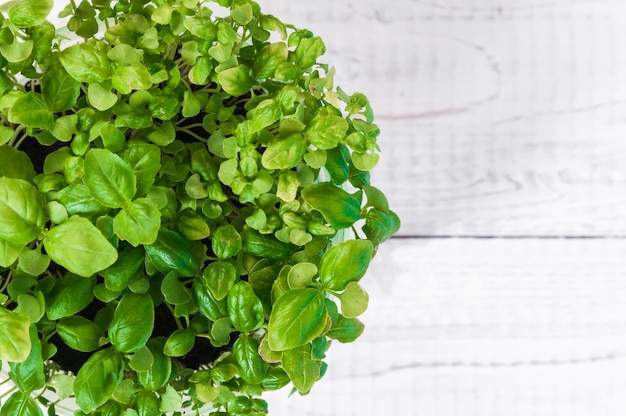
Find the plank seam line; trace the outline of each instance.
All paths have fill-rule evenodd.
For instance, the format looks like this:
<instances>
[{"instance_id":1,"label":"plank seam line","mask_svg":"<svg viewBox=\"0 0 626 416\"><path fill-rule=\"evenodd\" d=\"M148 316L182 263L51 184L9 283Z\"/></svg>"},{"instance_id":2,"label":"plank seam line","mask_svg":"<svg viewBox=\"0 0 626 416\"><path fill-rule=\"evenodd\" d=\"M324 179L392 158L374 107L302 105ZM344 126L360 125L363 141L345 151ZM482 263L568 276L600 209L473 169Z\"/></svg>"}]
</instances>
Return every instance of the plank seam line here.
<instances>
[{"instance_id":1,"label":"plank seam line","mask_svg":"<svg viewBox=\"0 0 626 416\"><path fill-rule=\"evenodd\" d=\"M531 239L542 240L622 240L626 239L626 236L618 235L597 236L591 235L511 235L396 235L391 238L399 240L406 239L477 239L494 240L498 239L507 240L527 240Z\"/></svg>"}]
</instances>

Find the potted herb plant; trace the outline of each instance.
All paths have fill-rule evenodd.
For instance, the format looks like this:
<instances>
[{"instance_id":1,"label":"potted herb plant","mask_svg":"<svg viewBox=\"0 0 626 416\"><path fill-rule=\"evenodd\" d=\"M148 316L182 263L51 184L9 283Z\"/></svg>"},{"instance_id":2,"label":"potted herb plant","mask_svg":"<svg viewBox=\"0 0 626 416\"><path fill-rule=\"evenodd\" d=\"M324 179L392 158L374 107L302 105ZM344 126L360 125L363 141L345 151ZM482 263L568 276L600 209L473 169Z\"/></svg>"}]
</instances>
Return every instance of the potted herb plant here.
<instances>
[{"instance_id":1,"label":"potted herb plant","mask_svg":"<svg viewBox=\"0 0 626 416\"><path fill-rule=\"evenodd\" d=\"M368 99L361 93L349 94L333 86L333 68L317 62L325 48L322 39L265 14L252 0L71 0L61 14L68 21L62 30L47 21L53 0L13 0L0 5L0 358L8 387L1 396L0 415L42 415L41 406L54 415L63 401L76 402L76 415L155 415L172 412L208 412L212 415L260 415L268 413L261 392L293 384L293 389L306 394L325 371L324 356L332 340L351 342L361 334L364 325L356 318L367 308L368 296L359 283L379 245L396 232L400 224L381 191L370 185L370 172L378 160L377 130Z\"/></svg>"}]
</instances>

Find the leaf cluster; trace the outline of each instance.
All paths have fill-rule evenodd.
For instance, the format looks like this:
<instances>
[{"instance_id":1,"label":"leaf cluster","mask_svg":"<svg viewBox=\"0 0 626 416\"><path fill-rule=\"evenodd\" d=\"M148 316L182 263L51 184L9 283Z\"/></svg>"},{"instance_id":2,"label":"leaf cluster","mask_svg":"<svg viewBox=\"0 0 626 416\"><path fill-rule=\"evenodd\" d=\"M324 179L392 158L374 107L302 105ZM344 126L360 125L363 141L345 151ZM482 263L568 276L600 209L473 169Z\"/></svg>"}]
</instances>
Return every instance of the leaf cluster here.
<instances>
[{"instance_id":1,"label":"leaf cluster","mask_svg":"<svg viewBox=\"0 0 626 416\"><path fill-rule=\"evenodd\" d=\"M367 309L368 295L359 283L378 247L398 230L401 223L382 192L370 184L370 172L378 161L377 129L369 102L362 93L348 94L333 84L334 69L317 61L326 49L320 38L263 13L252 0L72 0L59 16L67 20L63 30L47 21L53 0L13 0L0 5L0 325L0 358L15 387L2 398L0 415L41 415L40 403L52 414L60 401L73 396L82 414L111 415L150 415L210 408L211 416L264 415L268 411L260 393L289 385L305 395L326 370L324 358L331 341L352 342L364 331L358 316ZM54 360L67 349L88 355L76 371L69 371ZM194 366L187 365L189 355L202 357ZM165 320L173 325L163 333Z\"/></svg>"}]
</instances>

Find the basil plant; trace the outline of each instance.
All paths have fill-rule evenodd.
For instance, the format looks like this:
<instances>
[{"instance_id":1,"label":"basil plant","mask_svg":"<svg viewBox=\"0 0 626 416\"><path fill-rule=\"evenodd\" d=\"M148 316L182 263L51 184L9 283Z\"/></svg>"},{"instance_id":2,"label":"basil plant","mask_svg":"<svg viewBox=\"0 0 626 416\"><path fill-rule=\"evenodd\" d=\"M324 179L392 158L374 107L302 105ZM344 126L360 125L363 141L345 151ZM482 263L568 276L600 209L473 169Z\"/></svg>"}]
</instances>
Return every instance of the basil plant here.
<instances>
[{"instance_id":1,"label":"basil plant","mask_svg":"<svg viewBox=\"0 0 626 416\"><path fill-rule=\"evenodd\" d=\"M358 317L367 308L368 296L359 283L379 245L399 230L400 222L383 193L370 184L370 171L378 161L377 129L368 99L361 93L349 94L333 85L333 68L317 62L326 49L320 38L263 13L252 0L71 0L61 13L62 29L47 21L54 0L13 0L0 4L0 357L7 388L0 395L0 415L55 414L61 401L75 401L77 415L154 415L185 412L218 416L263 415L269 410L261 392L288 386L305 395L326 370L324 358L331 341L352 342L364 331Z\"/></svg>"}]
</instances>

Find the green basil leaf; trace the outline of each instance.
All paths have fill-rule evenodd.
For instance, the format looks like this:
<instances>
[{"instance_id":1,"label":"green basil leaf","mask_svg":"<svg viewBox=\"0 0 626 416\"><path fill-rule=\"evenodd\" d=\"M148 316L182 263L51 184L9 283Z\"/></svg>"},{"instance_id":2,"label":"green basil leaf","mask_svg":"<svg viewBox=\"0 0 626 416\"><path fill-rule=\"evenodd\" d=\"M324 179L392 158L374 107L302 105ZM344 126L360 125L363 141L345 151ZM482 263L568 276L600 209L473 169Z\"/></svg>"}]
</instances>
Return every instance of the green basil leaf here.
<instances>
[{"instance_id":1,"label":"green basil leaf","mask_svg":"<svg viewBox=\"0 0 626 416\"><path fill-rule=\"evenodd\" d=\"M212 293L201 284L199 280L194 280L192 287L194 298L198 306L200 313L210 320L214 322L228 315L228 308L226 299L218 300L213 297Z\"/></svg>"},{"instance_id":2,"label":"green basil leaf","mask_svg":"<svg viewBox=\"0 0 626 416\"><path fill-rule=\"evenodd\" d=\"M106 56L109 49L103 41L93 39L84 43L79 43L71 46L63 50L60 54L59 58L61 63L67 72L77 81L87 83L99 83L111 77L111 60Z\"/></svg>"},{"instance_id":3,"label":"green basil leaf","mask_svg":"<svg viewBox=\"0 0 626 416\"><path fill-rule=\"evenodd\" d=\"M275 139L270 141L261 158L261 164L267 169L290 169L296 167L301 161L307 150L307 144L302 135L298 133L294 133L283 139Z\"/></svg>"},{"instance_id":4,"label":"green basil leaf","mask_svg":"<svg viewBox=\"0 0 626 416\"><path fill-rule=\"evenodd\" d=\"M11 374L11 378L23 393L29 393L35 390L38 390L44 387L46 380L44 372L44 363L42 353L42 346L35 326L30 326L29 335L31 342L31 349L25 361L18 363L10 362Z\"/></svg>"},{"instance_id":5,"label":"green basil leaf","mask_svg":"<svg viewBox=\"0 0 626 416\"><path fill-rule=\"evenodd\" d=\"M316 63L317 58L325 53L325 46L321 38L316 36L317 37L305 38L301 39L297 47L295 52L295 56L299 63L302 68L306 68L310 67Z\"/></svg>"},{"instance_id":6,"label":"green basil leaf","mask_svg":"<svg viewBox=\"0 0 626 416\"><path fill-rule=\"evenodd\" d=\"M136 196L140 197L146 194L155 181L157 174L161 167L161 151L159 147L155 145L147 143L134 144L125 150L122 155L123 160L132 167L137 179L137 187Z\"/></svg>"},{"instance_id":7,"label":"green basil leaf","mask_svg":"<svg viewBox=\"0 0 626 416\"><path fill-rule=\"evenodd\" d=\"M43 243L47 253L54 262L64 267L71 272L81 276L88 277L111 266L117 259L117 251L96 227L88 220L82 217L73 216L62 223L51 228L43 240Z\"/></svg>"},{"instance_id":8,"label":"green basil leaf","mask_svg":"<svg viewBox=\"0 0 626 416\"><path fill-rule=\"evenodd\" d=\"M201 282L207 290L210 290L216 300L224 299L228 294L239 276L236 268L233 264L226 261L216 261L209 264L203 271Z\"/></svg>"},{"instance_id":9,"label":"green basil leaf","mask_svg":"<svg viewBox=\"0 0 626 416\"><path fill-rule=\"evenodd\" d=\"M379 245L393 236L400 228L401 222L398 216L392 211L385 212L377 209L371 209L367 212L365 224L363 227L363 231L366 235L374 244Z\"/></svg>"},{"instance_id":10,"label":"green basil leaf","mask_svg":"<svg viewBox=\"0 0 626 416\"><path fill-rule=\"evenodd\" d=\"M118 67L113 74L111 80L113 87L123 94L128 94L135 90L145 90L152 87L152 78L147 68L142 63L137 63L131 65Z\"/></svg>"},{"instance_id":11,"label":"green basil leaf","mask_svg":"<svg viewBox=\"0 0 626 416\"><path fill-rule=\"evenodd\" d=\"M50 258L46 254L42 253L40 248L31 250L27 248L22 250L18 258L20 268L27 274L34 276L38 276L42 274L47 270L50 263Z\"/></svg>"},{"instance_id":12,"label":"green basil leaf","mask_svg":"<svg viewBox=\"0 0 626 416\"><path fill-rule=\"evenodd\" d=\"M186 329L178 329L169 336L164 346L163 353L171 357L181 357L189 353L192 349L195 343L195 335L193 331Z\"/></svg>"},{"instance_id":13,"label":"green basil leaf","mask_svg":"<svg viewBox=\"0 0 626 416\"><path fill-rule=\"evenodd\" d=\"M341 302L341 309L344 316L348 318L354 318L362 314L367 308L369 300L369 297L366 291L356 282L349 282L346 286L344 291L340 294L338 296Z\"/></svg>"},{"instance_id":14,"label":"green basil leaf","mask_svg":"<svg viewBox=\"0 0 626 416\"><path fill-rule=\"evenodd\" d=\"M280 120L282 113L279 103L273 100L267 99L258 104L256 107L248 112L249 124L249 134L253 134L273 125L275 123Z\"/></svg>"},{"instance_id":15,"label":"green basil leaf","mask_svg":"<svg viewBox=\"0 0 626 416\"><path fill-rule=\"evenodd\" d=\"M331 338L343 343L353 342L355 340L361 335L364 329L364 326L362 322L355 318L347 318L341 315L339 315L338 319L332 326L327 335Z\"/></svg>"},{"instance_id":16,"label":"green basil leaf","mask_svg":"<svg viewBox=\"0 0 626 416\"><path fill-rule=\"evenodd\" d=\"M285 371L289 376L292 382L298 391L303 394L309 392L314 384L321 376L321 366L322 362L312 358L311 350L312 346L308 343L299 347L283 351L282 364Z\"/></svg>"},{"instance_id":17,"label":"green basil leaf","mask_svg":"<svg viewBox=\"0 0 626 416\"><path fill-rule=\"evenodd\" d=\"M17 99L9 109L8 119L11 123L23 125L29 127L47 129L51 129L54 121L54 117L40 94L32 92L28 92Z\"/></svg>"},{"instance_id":18,"label":"green basil leaf","mask_svg":"<svg viewBox=\"0 0 626 416\"><path fill-rule=\"evenodd\" d=\"M12 24L20 28L28 28L39 25L43 23L52 9L54 4L53 0L22 0L15 3L9 10L8 15Z\"/></svg>"},{"instance_id":19,"label":"green basil leaf","mask_svg":"<svg viewBox=\"0 0 626 416\"><path fill-rule=\"evenodd\" d=\"M14 63L18 63L24 61L30 57L32 52L34 48L34 42L31 40L26 40L22 42L15 40L9 44L5 44L0 46L0 52L5 59L9 62Z\"/></svg>"},{"instance_id":20,"label":"green basil leaf","mask_svg":"<svg viewBox=\"0 0 626 416\"><path fill-rule=\"evenodd\" d=\"M249 92L252 87L252 81L249 68L243 64L235 67L224 70L217 75L220 84L227 93L235 97L243 95Z\"/></svg>"},{"instance_id":21,"label":"green basil leaf","mask_svg":"<svg viewBox=\"0 0 626 416\"><path fill-rule=\"evenodd\" d=\"M140 294L126 293L120 300L115 310L114 316L108 331L111 342L119 352L133 352L138 350L144 346L152 333L155 319L153 301L151 296L147 294Z\"/></svg>"},{"instance_id":22,"label":"green basil leaf","mask_svg":"<svg viewBox=\"0 0 626 416\"><path fill-rule=\"evenodd\" d=\"M170 358L163 353L163 345L155 340L150 340L147 345L153 356L153 364L149 371L142 372L138 372L137 375L140 384L148 390L155 391L159 389L169 381L172 370L172 363Z\"/></svg>"},{"instance_id":23,"label":"green basil leaf","mask_svg":"<svg viewBox=\"0 0 626 416\"><path fill-rule=\"evenodd\" d=\"M264 46L256 55L254 63L252 67L252 72L255 79L261 80L269 78L273 78L279 64L287 61L289 51L286 45L282 41Z\"/></svg>"},{"instance_id":24,"label":"green basil leaf","mask_svg":"<svg viewBox=\"0 0 626 416\"><path fill-rule=\"evenodd\" d=\"M206 238L210 235L210 229L203 215L194 211L186 210L177 215L175 223L176 228L183 236L189 240L202 240Z\"/></svg>"},{"instance_id":25,"label":"green basil leaf","mask_svg":"<svg viewBox=\"0 0 626 416\"><path fill-rule=\"evenodd\" d=\"M157 270L166 275L169 271L175 271L180 275L184 277L195 276L198 272L199 267L197 261L193 255L187 242L179 233L163 228L158 233L157 239L153 244L145 245L147 257Z\"/></svg>"},{"instance_id":26,"label":"green basil leaf","mask_svg":"<svg viewBox=\"0 0 626 416\"><path fill-rule=\"evenodd\" d=\"M134 371L140 372L149 371L154 363L154 358L150 350L146 345L132 354L131 358L129 361L129 365Z\"/></svg>"},{"instance_id":27,"label":"green basil leaf","mask_svg":"<svg viewBox=\"0 0 626 416\"><path fill-rule=\"evenodd\" d=\"M64 318L58 321L56 328L59 335L66 344L75 350L85 352L89 352L97 350L100 346L100 340L104 335L104 331L100 326L86 318L76 315Z\"/></svg>"},{"instance_id":28,"label":"green basil leaf","mask_svg":"<svg viewBox=\"0 0 626 416\"><path fill-rule=\"evenodd\" d=\"M35 400L27 393L15 391L4 404L0 410L0 415L5 416L43 416L43 412Z\"/></svg>"},{"instance_id":29,"label":"green basil leaf","mask_svg":"<svg viewBox=\"0 0 626 416\"><path fill-rule=\"evenodd\" d=\"M95 277L87 278L70 273L66 273L65 275L57 279L54 286L46 296L46 314L49 319L55 321L65 317L74 315L89 305L94 300L93 289L96 283Z\"/></svg>"},{"instance_id":30,"label":"green basil leaf","mask_svg":"<svg viewBox=\"0 0 626 416\"><path fill-rule=\"evenodd\" d=\"M29 183L23 180L6 177L0 177L0 238L15 244L25 244L29 243L39 236L43 230L46 220L42 205L41 206L39 191Z\"/></svg>"},{"instance_id":31,"label":"green basil leaf","mask_svg":"<svg viewBox=\"0 0 626 416\"><path fill-rule=\"evenodd\" d=\"M27 359L31 349L31 342L29 332L30 323L27 316L18 312L10 311L0 306L0 325L3 329L0 333L0 359L12 362L22 362Z\"/></svg>"},{"instance_id":32,"label":"green basil leaf","mask_svg":"<svg viewBox=\"0 0 626 416\"><path fill-rule=\"evenodd\" d=\"M191 295L189 289L185 287L183 283L179 280L176 272L172 271L167 273L161 284L161 291L166 301L173 305L184 305L191 301Z\"/></svg>"},{"instance_id":33,"label":"green basil leaf","mask_svg":"<svg viewBox=\"0 0 626 416\"><path fill-rule=\"evenodd\" d=\"M343 117L336 115L318 115L312 119L305 131L305 139L307 140L318 149L328 150L337 147L340 141L345 137L349 127L348 123Z\"/></svg>"},{"instance_id":34,"label":"green basil leaf","mask_svg":"<svg viewBox=\"0 0 626 416\"><path fill-rule=\"evenodd\" d=\"M82 411L89 414L105 403L111 398L114 391L123 378L124 365L122 356L112 348L94 352L80 369L76 377L74 384L74 392L76 397L76 401Z\"/></svg>"},{"instance_id":35,"label":"green basil leaf","mask_svg":"<svg viewBox=\"0 0 626 416\"><path fill-rule=\"evenodd\" d=\"M100 128L99 133L102 139L103 144L106 149L112 152L117 152L123 150L126 146L126 138L123 132L118 128L111 124L107 123Z\"/></svg>"},{"instance_id":36,"label":"green basil leaf","mask_svg":"<svg viewBox=\"0 0 626 416\"><path fill-rule=\"evenodd\" d=\"M223 259L229 258L234 256L242 249L242 238L233 225L225 225L217 229L212 238L212 247L213 251L218 258Z\"/></svg>"},{"instance_id":37,"label":"green basil leaf","mask_svg":"<svg viewBox=\"0 0 626 416\"><path fill-rule=\"evenodd\" d=\"M270 316L268 327L268 341L271 349L277 351L285 351L308 343L323 333L328 324L328 314L326 310L323 293L311 288L289 290L276 300Z\"/></svg>"},{"instance_id":38,"label":"green basil leaf","mask_svg":"<svg viewBox=\"0 0 626 416\"><path fill-rule=\"evenodd\" d=\"M0 267L9 267L18 259L19 255L24 248L24 244L15 244L0 238Z\"/></svg>"},{"instance_id":39,"label":"green basil leaf","mask_svg":"<svg viewBox=\"0 0 626 416\"><path fill-rule=\"evenodd\" d=\"M85 156L84 168L85 172L84 183L89 189L94 198L103 205L112 208L120 208L135 195L137 188L137 179L131 166L120 157L108 150L104 149L91 149Z\"/></svg>"},{"instance_id":40,"label":"green basil leaf","mask_svg":"<svg viewBox=\"0 0 626 416\"><path fill-rule=\"evenodd\" d=\"M315 209L321 212L330 225L336 228L341 229L349 227L361 218L360 200L342 189L328 182L323 182L303 188L301 193L304 200Z\"/></svg>"},{"instance_id":41,"label":"green basil leaf","mask_svg":"<svg viewBox=\"0 0 626 416\"><path fill-rule=\"evenodd\" d=\"M80 94L80 83L70 76L61 65L56 65L41 78L41 91L43 98L51 111L55 113L59 113L71 109L76 103Z\"/></svg>"},{"instance_id":42,"label":"green basil leaf","mask_svg":"<svg viewBox=\"0 0 626 416\"><path fill-rule=\"evenodd\" d=\"M58 200L66 209L69 215L79 215L91 218L97 217L99 215L104 214L106 210L91 194L88 187L81 182L77 181L59 191Z\"/></svg>"},{"instance_id":43,"label":"green basil leaf","mask_svg":"<svg viewBox=\"0 0 626 416\"><path fill-rule=\"evenodd\" d=\"M262 387L267 390L278 390L282 388L288 384L291 380L287 374L282 368L274 367L270 367L261 383Z\"/></svg>"},{"instance_id":44,"label":"green basil leaf","mask_svg":"<svg viewBox=\"0 0 626 416\"><path fill-rule=\"evenodd\" d=\"M271 235L261 234L251 229L247 229L242 232L243 246L243 250L248 253L260 258L267 258L271 260L284 260L288 258L291 252L294 247L290 245L281 242Z\"/></svg>"},{"instance_id":45,"label":"green basil leaf","mask_svg":"<svg viewBox=\"0 0 626 416\"><path fill-rule=\"evenodd\" d=\"M182 398L172 385L167 385L165 391L160 394L160 400L159 409L162 414L171 412L175 412L181 409L183 404Z\"/></svg>"},{"instance_id":46,"label":"green basil leaf","mask_svg":"<svg viewBox=\"0 0 626 416\"><path fill-rule=\"evenodd\" d=\"M154 202L147 198L139 198L125 205L114 218L113 223L113 229L116 235L122 240L128 241L131 245L136 246L143 244L151 244L155 242L161 225L161 215Z\"/></svg>"},{"instance_id":47,"label":"green basil leaf","mask_svg":"<svg viewBox=\"0 0 626 416\"><path fill-rule=\"evenodd\" d=\"M228 315L232 322L234 328L241 332L247 332L255 330L261 327L264 322L264 313L262 304L260 300L255 294L250 284L245 281L240 281L233 286L229 292L227 297Z\"/></svg>"},{"instance_id":48,"label":"green basil leaf","mask_svg":"<svg viewBox=\"0 0 626 416\"><path fill-rule=\"evenodd\" d=\"M120 292L127 288L129 283L140 270L142 265L144 264L145 252L142 248L128 247L119 252L118 259L113 265L106 269L104 273L105 285L107 289L116 292Z\"/></svg>"},{"instance_id":49,"label":"green basil leaf","mask_svg":"<svg viewBox=\"0 0 626 416\"><path fill-rule=\"evenodd\" d=\"M239 372L240 377L248 383L253 384L261 384L269 367L269 363L265 362L258 352L260 343L257 339L251 337L241 333L239 337L235 342L232 348L233 357Z\"/></svg>"},{"instance_id":50,"label":"green basil leaf","mask_svg":"<svg viewBox=\"0 0 626 416\"><path fill-rule=\"evenodd\" d=\"M192 17L185 19L184 24L185 28L192 34L198 38L210 41L216 38L217 33L217 29L214 23L205 18L197 17Z\"/></svg>"},{"instance_id":51,"label":"green basil leaf","mask_svg":"<svg viewBox=\"0 0 626 416\"><path fill-rule=\"evenodd\" d=\"M339 243L333 246L325 252L320 263L320 278L323 284L332 290L339 291L344 290L349 282L358 281L366 272L373 255L373 245L371 241L367 240L351 240Z\"/></svg>"},{"instance_id":52,"label":"green basil leaf","mask_svg":"<svg viewBox=\"0 0 626 416\"><path fill-rule=\"evenodd\" d=\"M113 93L110 89L106 88L99 84L95 83L90 83L88 86L87 98L90 104L95 108L100 111L105 111L109 109L115 105L118 100L117 95Z\"/></svg>"},{"instance_id":53,"label":"green basil leaf","mask_svg":"<svg viewBox=\"0 0 626 416\"><path fill-rule=\"evenodd\" d=\"M4 146L0 146L0 177L2 176L15 179L22 179L31 182L36 174L30 157L24 152L14 148L14 147L2 145ZM11 135L13 130L11 128Z\"/></svg>"},{"instance_id":54,"label":"green basil leaf","mask_svg":"<svg viewBox=\"0 0 626 416\"><path fill-rule=\"evenodd\" d=\"M139 392L135 398L135 402L134 404L137 411L138 416L152 416L160 414L159 407L159 400L154 393L147 391Z\"/></svg>"}]
</instances>

